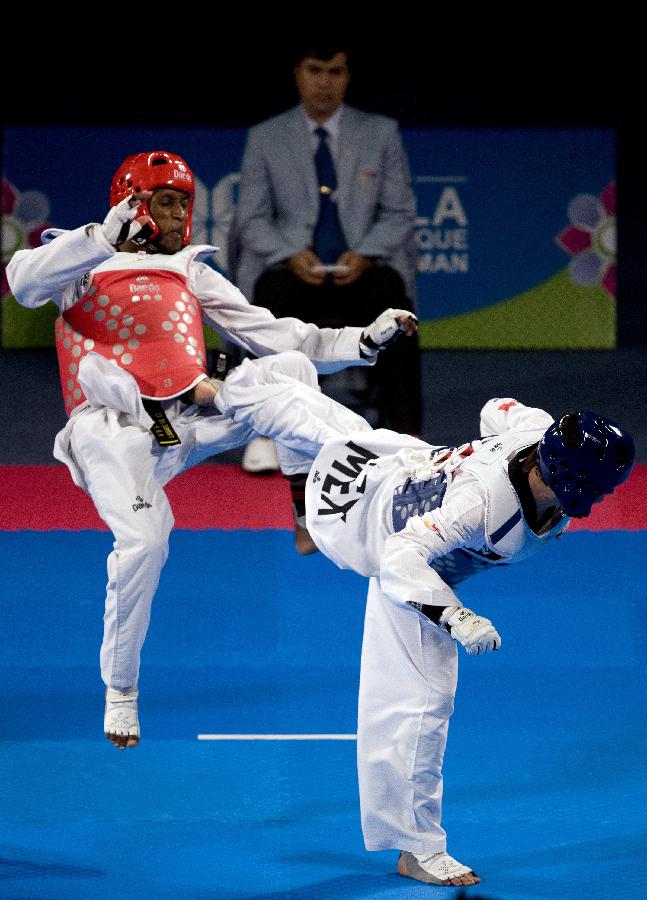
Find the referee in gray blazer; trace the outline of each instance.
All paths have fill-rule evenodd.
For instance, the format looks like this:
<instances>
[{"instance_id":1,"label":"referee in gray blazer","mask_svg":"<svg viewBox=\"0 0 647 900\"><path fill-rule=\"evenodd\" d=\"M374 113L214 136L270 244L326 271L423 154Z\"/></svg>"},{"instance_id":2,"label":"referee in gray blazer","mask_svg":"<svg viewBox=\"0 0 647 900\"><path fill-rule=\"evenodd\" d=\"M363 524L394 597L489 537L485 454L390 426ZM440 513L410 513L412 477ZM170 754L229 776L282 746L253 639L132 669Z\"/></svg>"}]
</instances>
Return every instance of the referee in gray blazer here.
<instances>
[{"instance_id":1,"label":"referee in gray blazer","mask_svg":"<svg viewBox=\"0 0 647 900\"><path fill-rule=\"evenodd\" d=\"M304 48L295 60L294 74L301 104L249 129L244 155L235 224L238 258L235 280L242 292L256 304L269 308L277 316L294 316L326 328L366 323L387 307L415 310L415 249L413 240L416 208L409 169L396 120L364 112L343 104L351 73L346 49L338 46ZM418 336L395 343L370 372L380 418L377 425L413 435L421 434L421 398Z\"/></svg>"}]
</instances>

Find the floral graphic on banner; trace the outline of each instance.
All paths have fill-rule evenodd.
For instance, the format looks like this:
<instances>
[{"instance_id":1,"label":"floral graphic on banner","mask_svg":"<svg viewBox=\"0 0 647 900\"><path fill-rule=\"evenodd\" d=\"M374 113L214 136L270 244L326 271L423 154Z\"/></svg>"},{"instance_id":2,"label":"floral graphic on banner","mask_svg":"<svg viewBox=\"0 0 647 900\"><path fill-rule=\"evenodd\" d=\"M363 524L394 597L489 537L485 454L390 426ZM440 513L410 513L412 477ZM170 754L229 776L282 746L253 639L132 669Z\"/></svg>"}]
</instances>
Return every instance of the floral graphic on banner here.
<instances>
[{"instance_id":1,"label":"floral graphic on banner","mask_svg":"<svg viewBox=\"0 0 647 900\"><path fill-rule=\"evenodd\" d=\"M21 192L3 176L1 187L2 245L1 295L3 299L10 291L5 272L7 264L15 252L21 249L40 246L40 235L45 228L50 227L47 219L50 209L49 200L45 194L37 190Z\"/></svg>"},{"instance_id":2,"label":"floral graphic on banner","mask_svg":"<svg viewBox=\"0 0 647 900\"><path fill-rule=\"evenodd\" d=\"M556 238L556 242L573 257L569 263L568 270L573 281L584 288L599 284L612 297L616 297L616 279L617 275L616 254L616 191L615 182L611 182L598 197L588 194L579 194L569 204L568 215L571 225L564 229Z\"/></svg>"}]
</instances>

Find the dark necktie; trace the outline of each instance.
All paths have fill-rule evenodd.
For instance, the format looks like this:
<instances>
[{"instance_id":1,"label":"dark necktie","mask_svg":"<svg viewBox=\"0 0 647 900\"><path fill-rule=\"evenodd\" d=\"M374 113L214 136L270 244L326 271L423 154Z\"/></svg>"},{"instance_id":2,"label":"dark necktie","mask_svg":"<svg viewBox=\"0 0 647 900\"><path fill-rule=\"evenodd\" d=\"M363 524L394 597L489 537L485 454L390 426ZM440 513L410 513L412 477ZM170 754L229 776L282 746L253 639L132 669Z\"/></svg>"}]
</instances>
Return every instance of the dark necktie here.
<instances>
[{"instance_id":1,"label":"dark necktie","mask_svg":"<svg viewBox=\"0 0 647 900\"><path fill-rule=\"evenodd\" d=\"M319 139L319 145L315 155L315 164L319 187L320 204L318 221L315 228L313 240L313 249L320 261L327 264L336 263L341 254L347 249L343 233L339 222L337 205L333 198L333 193L337 186L337 182L334 164L326 139L327 135L326 129L319 127L315 131Z\"/></svg>"}]
</instances>

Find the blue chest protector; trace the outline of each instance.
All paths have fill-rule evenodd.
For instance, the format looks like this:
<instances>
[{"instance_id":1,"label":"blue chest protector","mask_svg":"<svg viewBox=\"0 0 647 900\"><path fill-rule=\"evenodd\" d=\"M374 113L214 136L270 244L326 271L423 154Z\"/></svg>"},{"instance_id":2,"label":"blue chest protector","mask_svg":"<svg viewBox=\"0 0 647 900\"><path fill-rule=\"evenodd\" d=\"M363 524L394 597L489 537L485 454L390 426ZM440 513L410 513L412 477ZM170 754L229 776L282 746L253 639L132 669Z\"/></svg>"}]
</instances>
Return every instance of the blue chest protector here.
<instances>
[{"instance_id":1,"label":"blue chest protector","mask_svg":"<svg viewBox=\"0 0 647 900\"><path fill-rule=\"evenodd\" d=\"M557 520L545 533L535 534L525 522L519 498L509 478L508 463L520 449L532 447L542 436L542 429L529 429L492 436L472 443L473 452L460 464L463 471L471 473L481 485L485 502L484 518L485 546L481 549L461 548L428 563L450 587L486 568L496 565L506 565L525 558L535 552L549 540L565 530L569 523L566 517ZM392 519L394 532L403 531L409 518L429 512L442 506L447 488L447 477L442 471L427 480L414 481L410 478L394 491L392 506Z\"/></svg>"},{"instance_id":2,"label":"blue chest protector","mask_svg":"<svg viewBox=\"0 0 647 900\"><path fill-rule=\"evenodd\" d=\"M395 489L392 507L392 515L394 532L402 531L411 517L423 515L441 506L447 489L447 476L442 472L426 481L413 481L409 479ZM440 576L446 584L452 587L492 565L495 560L486 558L476 553L462 549L457 549L451 553L433 560L429 564Z\"/></svg>"}]
</instances>

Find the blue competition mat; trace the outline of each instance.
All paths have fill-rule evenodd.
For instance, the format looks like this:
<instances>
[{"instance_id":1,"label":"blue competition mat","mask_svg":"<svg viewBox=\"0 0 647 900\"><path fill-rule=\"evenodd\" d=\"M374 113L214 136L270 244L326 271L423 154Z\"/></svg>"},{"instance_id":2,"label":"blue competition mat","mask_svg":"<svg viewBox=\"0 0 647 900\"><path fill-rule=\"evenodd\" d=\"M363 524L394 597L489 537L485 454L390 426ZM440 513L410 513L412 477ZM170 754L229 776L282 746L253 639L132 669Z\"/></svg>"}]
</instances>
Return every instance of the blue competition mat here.
<instances>
[{"instance_id":1,"label":"blue competition mat","mask_svg":"<svg viewBox=\"0 0 647 900\"><path fill-rule=\"evenodd\" d=\"M360 831L354 741L197 741L198 733L355 733L365 579L337 569L321 556L297 558L289 532L176 532L153 609L152 624L144 650L141 684L142 745L120 754L102 736L102 688L97 667L109 534L93 532L3 532L0 541L3 699L0 705L0 898L173 898L428 897L435 890L395 875L396 852L366 853ZM462 601L493 619L504 639L501 653L472 659L461 653L458 697L446 755L444 817L451 854L475 867L483 882L463 893L475 900L525 900L529 898L643 898L646 892L641 865L647 846L647 800L644 648L647 644L643 566L647 548L646 532L580 532L514 568L476 577L461 587ZM444 889L443 897L458 897L461 889Z\"/></svg>"}]
</instances>

